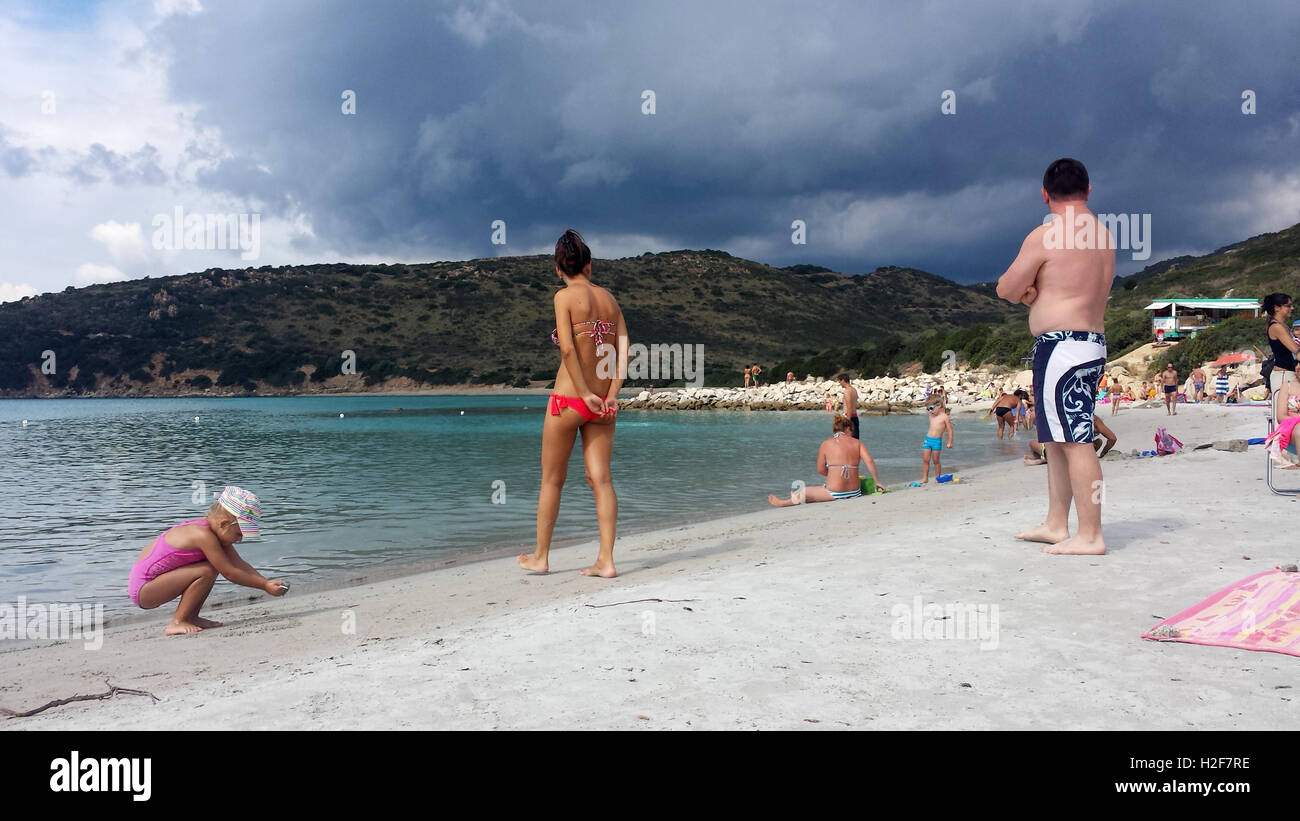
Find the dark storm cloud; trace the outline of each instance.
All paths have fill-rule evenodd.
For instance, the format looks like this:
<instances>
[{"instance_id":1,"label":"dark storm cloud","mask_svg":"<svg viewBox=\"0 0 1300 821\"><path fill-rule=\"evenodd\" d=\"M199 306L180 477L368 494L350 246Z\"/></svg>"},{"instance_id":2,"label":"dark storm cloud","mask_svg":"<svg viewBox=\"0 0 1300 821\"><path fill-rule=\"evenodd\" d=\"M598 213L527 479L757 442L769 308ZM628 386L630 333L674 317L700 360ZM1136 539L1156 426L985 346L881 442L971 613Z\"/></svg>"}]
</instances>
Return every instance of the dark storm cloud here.
<instances>
[{"instance_id":1,"label":"dark storm cloud","mask_svg":"<svg viewBox=\"0 0 1300 821\"><path fill-rule=\"evenodd\" d=\"M1263 219L1249 204L1266 192L1299 182L1300 99L1295 84L1300 16L1288 2L1254 3L1244 10L1179 4L1025 3L899 5L652 3L628 7L578 3L360 4L340 1L304 4L229 2L193 18L172 18L153 34L172 61L169 80L176 100L199 105L199 122L219 128L229 155L199 178L206 187L261 199L271 214L307 213L323 246L352 255L384 255L394 245L464 248L470 254L518 253L549 242L566 225L578 226L594 244L652 242L620 251L721 247L771 263L813 262L849 272L902 263L970 281L998 276L1044 210L1037 191L1043 168L1057 156L1078 156L1092 172L1096 210L1153 214L1152 258L1234 242ZM507 220L510 246L489 245L489 223ZM808 245L790 245L793 219L808 221ZM940 115L940 93L956 90L957 115ZM339 112L344 88L357 92L357 116ZM644 88L657 93L657 114L640 113ZM1244 88L1257 94L1257 115L1240 112ZM1300 221L1300 213L1277 214L1274 229ZM1297 200L1279 197L1284 212Z\"/></svg>"}]
</instances>

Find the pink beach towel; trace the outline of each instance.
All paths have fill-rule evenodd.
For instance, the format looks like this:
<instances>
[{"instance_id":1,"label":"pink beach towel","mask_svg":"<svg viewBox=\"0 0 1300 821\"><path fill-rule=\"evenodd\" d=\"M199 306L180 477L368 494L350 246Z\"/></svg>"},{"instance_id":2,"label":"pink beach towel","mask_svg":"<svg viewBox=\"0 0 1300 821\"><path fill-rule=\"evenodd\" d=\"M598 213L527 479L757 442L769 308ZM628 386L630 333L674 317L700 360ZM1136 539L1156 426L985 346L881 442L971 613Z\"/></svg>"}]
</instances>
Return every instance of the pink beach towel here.
<instances>
[{"instance_id":1,"label":"pink beach towel","mask_svg":"<svg viewBox=\"0 0 1300 821\"><path fill-rule=\"evenodd\" d=\"M1271 652L1300 656L1300 573L1284 571L1274 568L1235 582L1201 602L1163 621L1143 634L1142 638L1160 641L1170 641Z\"/></svg>"},{"instance_id":2,"label":"pink beach towel","mask_svg":"<svg viewBox=\"0 0 1300 821\"><path fill-rule=\"evenodd\" d=\"M1156 455L1160 456L1173 454L1183 449L1182 443L1166 431L1165 427L1158 427L1154 438L1156 446Z\"/></svg>"}]
</instances>

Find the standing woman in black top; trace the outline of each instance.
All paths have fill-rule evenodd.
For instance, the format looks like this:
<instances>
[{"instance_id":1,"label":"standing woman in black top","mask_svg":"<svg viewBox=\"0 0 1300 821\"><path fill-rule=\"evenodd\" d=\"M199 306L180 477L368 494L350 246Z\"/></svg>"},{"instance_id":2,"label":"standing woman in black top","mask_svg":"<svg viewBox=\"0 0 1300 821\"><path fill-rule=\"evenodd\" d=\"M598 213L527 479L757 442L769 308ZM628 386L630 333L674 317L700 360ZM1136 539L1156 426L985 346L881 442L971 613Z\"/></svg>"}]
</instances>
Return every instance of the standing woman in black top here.
<instances>
[{"instance_id":1,"label":"standing woman in black top","mask_svg":"<svg viewBox=\"0 0 1300 821\"><path fill-rule=\"evenodd\" d=\"M1293 310L1293 304L1289 295L1282 293L1271 293L1262 300L1262 309L1268 318L1267 335L1274 362L1274 367L1269 377L1269 387L1275 397L1281 387L1297 378L1297 356L1300 352L1300 346L1293 337L1291 331L1290 320Z\"/></svg>"}]
</instances>

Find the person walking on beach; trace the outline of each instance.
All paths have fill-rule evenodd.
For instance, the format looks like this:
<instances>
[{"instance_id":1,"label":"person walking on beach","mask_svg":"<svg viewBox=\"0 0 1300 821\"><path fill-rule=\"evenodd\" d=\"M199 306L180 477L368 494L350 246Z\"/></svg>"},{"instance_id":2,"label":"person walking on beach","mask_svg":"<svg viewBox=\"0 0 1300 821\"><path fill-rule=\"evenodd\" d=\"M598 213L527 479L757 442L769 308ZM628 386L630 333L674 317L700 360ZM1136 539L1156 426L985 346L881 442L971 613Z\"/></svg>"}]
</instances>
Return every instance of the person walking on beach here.
<instances>
[{"instance_id":1,"label":"person walking on beach","mask_svg":"<svg viewBox=\"0 0 1300 821\"><path fill-rule=\"evenodd\" d=\"M1102 479L1100 463L1092 445L1095 437L1094 406L1098 380L1106 365L1104 313L1115 270L1114 238L1086 207L1091 188L1084 164L1069 157L1051 163L1044 175L1041 193L1054 218L1027 234L1017 257L997 282L998 297L1029 306L1029 330L1036 338L1032 354L1038 440L1044 443L1048 461L1048 513L1042 524L1016 535L1020 539L1044 543L1044 552L1062 554L1104 554L1106 549L1102 533L1099 486ZM1071 501L1077 510L1078 532L1072 537L1068 530ZM1073 232L1070 242L1063 242L1063 231Z\"/></svg>"},{"instance_id":2,"label":"person walking on beach","mask_svg":"<svg viewBox=\"0 0 1300 821\"><path fill-rule=\"evenodd\" d=\"M1176 406L1177 402L1178 374L1172 362L1159 374L1159 381L1163 388L1167 415L1176 415L1177 410Z\"/></svg>"},{"instance_id":3,"label":"person walking on beach","mask_svg":"<svg viewBox=\"0 0 1300 821\"><path fill-rule=\"evenodd\" d=\"M171 635L199 632L206 628L220 627L221 623L198 616L219 574L236 584L260 590L272 596L282 596L290 587L285 581L266 579L240 556L233 546L248 536L258 536L261 510L257 496L236 486L227 486L202 519L189 520L168 528L137 556L129 575L128 594L134 604L143 609L154 609L180 596L174 616L164 632Z\"/></svg>"},{"instance_id":4,"label":"person walking on beach","mask_svg":"<svg viewBox=\"0 0 1300 821\"><path fill-rule=\"evenodd\" d=\"M928 484L931 460L934 466L934 474L936 478L942 474L941 461L941 452L943 448L943 436L947 435L947 448L952 449L954 432L951 423L951 418L946 408L940 402L934 402L927 407L928 418L928 428L923 445L923 476L920 484Z\"/></svg>"},{"instance_id":5,"label":"person walking on beach","mask_svg":"<svg viewBox=\"0 0 1300 821\"><path fill-rule=\"evenodd\" d=\"M581 575L613 578L616 574L613 556L618 507L610 470L618 397L627 369L627 328L619 305L609 291L591 282L591 251L579 234L571 229L562 234L555 251L556 274L566 286L554 295L556 326L551 339L559 348L561 360L543 422L541 462L542 480L538 498L535 552L518 556L519 565L530 572L545 573L549 571L549 551L571 453L579 431L587 482L594 494L599 534L598 557L593 565L580 571ZM617 351L618 361L613 373L599 347L607 340Z\"/></svg>"},{"instance_id":6,"label":"person walking on beach","mask_svg":"<svg viewBox=\"0 0 1300 821\"><path fill-rule=\"evenodd\" d=\"M1009 393L1003 388L1001 394L986 413L986 420L990 414L996 413L998 425L997 437L1000 441L1003 437L1004 427L1009 430L1009 436L1014 437L1017 416L1014 411L1021 406L1021 398L1016 393Z\"/></svg>"},{"instance_id":7,"label":"person walking on beach","mask_svg":"<svg viewBox=\"0 0 1300 821\"><path fill-rule=\"evenodd\" d=\"M860 497L862 492L858 469L860 463L865 464L877 488L883 488L875 463L865 444L850 435L851 423L847 416L836 414L832 421L832 436L821 443L817 455L817 472L827 477L823 486L803 487L794 491L785 499L769 493L768 500L773 506L786 507L804 503L834 501Z\"/></svg>"},{"instance_id":8,"label":"person walking on beach","mask_svg":"<svg viewBox=\"0 0 1300 821\"><path fill-rule=\"evenodd\" d=\"M1204 370L1198 366L1191 373L1191 377L1194 396L1193 398L1196 403L1202 402L1204 398L1204 392L1206 377Z\"/></svg>"},{"instance_id":9,"label":"person walking on beach","mask_svg":"<svg viewBox=\"0 0 1300 821\"><path fill-rule=\"evenodd\" d=\"M851 427L851 434L854 439L860 439L860 422L857 411L858 394L855 388L851 385L848 375L845 373L841 373L835 378L844 390L843 398L844 414L850 419Z\"/></svg>"}]
</instances>

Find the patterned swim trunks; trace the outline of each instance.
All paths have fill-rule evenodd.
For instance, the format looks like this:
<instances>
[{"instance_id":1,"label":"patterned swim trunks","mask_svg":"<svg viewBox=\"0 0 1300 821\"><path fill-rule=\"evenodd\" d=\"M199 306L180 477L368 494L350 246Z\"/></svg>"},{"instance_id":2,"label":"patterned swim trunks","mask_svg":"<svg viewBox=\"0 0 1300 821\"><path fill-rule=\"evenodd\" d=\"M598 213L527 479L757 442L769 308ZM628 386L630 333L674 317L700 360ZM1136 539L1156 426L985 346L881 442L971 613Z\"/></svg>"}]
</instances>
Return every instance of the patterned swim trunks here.
<instances>
[{"instance_id":1,"label":"patterned swim trunks","mask_svg":"<svg viewBox=\"0 0 1300 821\"><path fill-rule=\"evenodd\" d=\"M1096 332L1070 331L1052 331L1038 336L1032 354L1035 404L1039 411L1036 422L1037 438L1039 442L1059 442L1092 443L1095 438L1093 423L1094 406L1098 383L1106 363L1107 348L1104 334Z\"/></svg>"}]
</instances>

